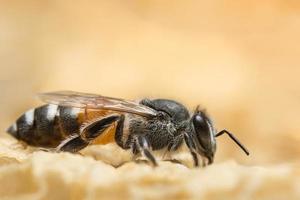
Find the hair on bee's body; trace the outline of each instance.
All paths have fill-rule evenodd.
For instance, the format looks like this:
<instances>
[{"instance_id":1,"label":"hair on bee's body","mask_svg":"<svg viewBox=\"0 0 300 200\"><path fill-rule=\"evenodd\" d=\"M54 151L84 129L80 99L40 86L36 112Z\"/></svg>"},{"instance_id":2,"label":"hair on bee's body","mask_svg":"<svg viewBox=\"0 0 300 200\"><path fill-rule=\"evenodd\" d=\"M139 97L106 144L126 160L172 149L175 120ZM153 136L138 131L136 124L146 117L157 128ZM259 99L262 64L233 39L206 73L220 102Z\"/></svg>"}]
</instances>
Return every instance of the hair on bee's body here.
<instances>
[{"instance_id":1,"label":"hair on bee's body","mask_svg":"<svg viewBox=\"0 0 300 200\"><path fill-rule=\"evenodd\" d=\"M16 138L25 142L30 145L46 148L56 148L60 151L77 152L91 144L100 144L115 143L124 149L130 149L136 155L140 154L144 156L155 166L157 165L156 159L151 152L166 149L170 152L174 152L185 143L187 146L193 158L195 166L199 166L198 155L205 159L204 165L213 163L216 147L216 142L215 137L226 133L248 154L246 148L230 133L225 130L217 133L210 119L205 112L200 110L198 106L196 110L191 116L186 107L176 101L164 99L153 99L155 100L143 99L137 103L135 102L92 94L81 93L68 91L63 92L45 93L39 96L49 104L30 110L24 113L7 131Z\"/></svg>"}]
</instances>

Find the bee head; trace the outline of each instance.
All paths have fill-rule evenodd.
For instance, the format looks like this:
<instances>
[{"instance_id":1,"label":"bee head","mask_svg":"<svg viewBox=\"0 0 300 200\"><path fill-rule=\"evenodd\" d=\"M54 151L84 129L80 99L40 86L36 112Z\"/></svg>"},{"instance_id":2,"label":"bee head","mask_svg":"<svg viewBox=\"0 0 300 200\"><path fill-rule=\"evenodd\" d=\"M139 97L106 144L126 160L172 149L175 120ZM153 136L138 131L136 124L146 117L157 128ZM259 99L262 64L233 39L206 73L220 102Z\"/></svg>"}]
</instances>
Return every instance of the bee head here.
<instances>
[{"instance_id":1,"label":"bee head","mask_svg":"<svg viewBox=\"0 0 300 200\"><path fill-rule=\"evenodd\" d=\"M198 153L208 159L208 164L212 163L214 159L214 155L216 151L216 143L215 134L216 130L215 130L211 121L204 110L200 110L198 105L191 119L191 123L192 127L193 130L191 135L197 152Z\"/></svg>"},{"instance_id":2,"label":"bee head","mask_svg":"<svg viewBox=\"0 0 300 200\"><path fill-rule=\"evenodd\" d=\"M245 146L231 133L226 130L223 130L217 133L215 128L214 127L212 122L204 110L200 110L198 105L191 119L192 130L190 134L195 150L202 156L206 157L208 160L208 164L209 164L213 163L214 157L216 150L216 137L218 137L224 134L224 133L228 135L245 153L247 155L249 155L249 152Z\"/></svg>"}]
</instances>

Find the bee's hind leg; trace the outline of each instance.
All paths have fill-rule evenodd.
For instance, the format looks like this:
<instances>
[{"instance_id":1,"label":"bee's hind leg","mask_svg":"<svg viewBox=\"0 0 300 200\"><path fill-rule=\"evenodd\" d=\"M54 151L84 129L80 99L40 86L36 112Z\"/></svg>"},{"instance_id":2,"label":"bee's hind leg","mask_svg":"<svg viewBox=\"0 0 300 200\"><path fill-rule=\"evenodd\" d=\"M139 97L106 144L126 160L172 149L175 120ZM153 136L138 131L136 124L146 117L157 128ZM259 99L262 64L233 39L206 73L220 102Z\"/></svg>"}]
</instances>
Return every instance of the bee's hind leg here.
<instances>
[{"instance_id":1,"label":"bee's hind leg","mask_svg":"<svg viewBox=\"0 0 300 200\"><path fill-rule=\"evenodd\" d=\"M145 136L137 136L135 140L134 145L132 145L132 148L137 148L139 152L140 152L151 162L154 167L158 166L157 162L155 158L150 151L150 145Z\"/></svg>"},{"instance_id":2,"label":"bee's hind leg","mask_svg":"<svg viewBox=\"0 0 300 200\"><path fill-rule=\"evenodd\" d=\"M68 138L61 143L56 149L57 151L61 151L75 153L79 151L87 146L88 146L89 142L82 139L80 135L74 137Z\"/></svg>"},{"instance_id":3,"label":"bee's hind leg","mask_svg":"<svg viewBox=\"0 0 300 200\"><path fill-rule=\"evenodd\" d=\"M120 119L120 115L109 115L111 116L104 117L89 123L83 127L82 126L81 131L79 135L73 136L67 139L60 144L57 148L58 151L65 151L74 153L79 151L81 150L90 144L93 140L99 136L109 127L114 123Z\"/></svg>"},{"instance_id":4,"label":"bee's hind leg","mask_svg":"<svg viewBox=\"0 0 300 200\"><path fill-rule=\"evenodd\" d=\"M176 159L167 159L163 161L171 162L171 163L184 165L182 162Z\"/></svg>"}]
</instances>

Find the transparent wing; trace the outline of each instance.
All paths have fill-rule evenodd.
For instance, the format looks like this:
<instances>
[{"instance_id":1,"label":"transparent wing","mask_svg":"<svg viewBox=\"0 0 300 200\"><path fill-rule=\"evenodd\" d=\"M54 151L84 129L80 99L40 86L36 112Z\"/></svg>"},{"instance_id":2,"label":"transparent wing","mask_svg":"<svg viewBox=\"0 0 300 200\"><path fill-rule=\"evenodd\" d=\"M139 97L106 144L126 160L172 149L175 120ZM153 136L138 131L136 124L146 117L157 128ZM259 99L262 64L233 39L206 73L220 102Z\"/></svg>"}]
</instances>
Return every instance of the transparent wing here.
<instances>
[{"instance_id":1,"label":"transparent wing","mask_svg":"<svg viewBox=\"0 0 300 200\"><path fill-rule=\"evenodd\" d=\"M41 93L37 96L43 101L50 104L55 104L65 106L94 109L102 109L111 110L136 114L148 117L152 116L156 116L157 112L149 107L139 104L135 102L117 98L107 97L95 94L84 93L71 91L56 91L58 92Z\"/></svg>"}]
</instances>

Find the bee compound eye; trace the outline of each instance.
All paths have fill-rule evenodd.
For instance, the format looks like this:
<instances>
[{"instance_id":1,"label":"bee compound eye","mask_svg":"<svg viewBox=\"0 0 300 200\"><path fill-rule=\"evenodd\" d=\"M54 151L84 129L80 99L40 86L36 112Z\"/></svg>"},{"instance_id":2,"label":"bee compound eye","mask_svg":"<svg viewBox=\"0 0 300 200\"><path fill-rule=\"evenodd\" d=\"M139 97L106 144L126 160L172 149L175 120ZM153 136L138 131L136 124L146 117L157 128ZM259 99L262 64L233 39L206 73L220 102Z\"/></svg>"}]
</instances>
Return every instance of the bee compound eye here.
<instances>
[{"instance_id":1,"label":"bee compound eye","mask_svg":"<svg viewBox=\"0 0 300 200\"><path fill-rule=\"evenodd\" d=\"M194 126L197 131L201 131L209 129L208 128L207 122L204 117L200 114L195 114L192 121Z\"/></svg>"},{"instance_id":2,"label":"bee compound eye","mask_svg":"<svg viewBox=\"0 0 300 200\"><path fill-rule=\"evenodd\" d=\"M203 126L204 123L205 125L205 120L204 119L200 114L196 114L193 119L193 121L194 125L199 126Z\"/></svg>"},{"instance_id":3,"label":"bee compound eye","mask_svg":"<svg viewBox=\"0 0 300 200\"><path fill-rule=\"evenodd\" d=\"M194 118L194 122L199 123L203 123L204 121L203 117L200 115L196 115Z\"/></svg>"}]
</instances>

